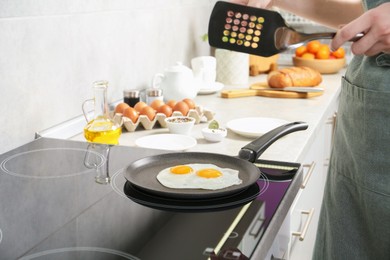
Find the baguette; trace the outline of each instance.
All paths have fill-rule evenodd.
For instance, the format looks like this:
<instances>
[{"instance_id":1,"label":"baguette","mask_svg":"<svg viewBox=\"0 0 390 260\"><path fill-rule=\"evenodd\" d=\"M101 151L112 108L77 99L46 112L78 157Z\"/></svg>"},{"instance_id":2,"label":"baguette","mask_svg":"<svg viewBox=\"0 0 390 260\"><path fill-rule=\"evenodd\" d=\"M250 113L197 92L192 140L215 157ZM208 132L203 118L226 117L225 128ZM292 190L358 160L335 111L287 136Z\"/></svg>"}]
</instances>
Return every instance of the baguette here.
<instances>
[{"instance_id":1,"label":"baguette","mask_svg":"<svg viewBox=\"0 0 390 260\"><path fill-rule=\"evenodd\" d=\"M282 88L292 86L299 86L308 87L312 86L313 87L319 85L322 81L322 77L320 73L316 70L306 67L290 67L274 71L271 71L268 75L268 86L275 88Z\"/></svg>"}]
</instances>

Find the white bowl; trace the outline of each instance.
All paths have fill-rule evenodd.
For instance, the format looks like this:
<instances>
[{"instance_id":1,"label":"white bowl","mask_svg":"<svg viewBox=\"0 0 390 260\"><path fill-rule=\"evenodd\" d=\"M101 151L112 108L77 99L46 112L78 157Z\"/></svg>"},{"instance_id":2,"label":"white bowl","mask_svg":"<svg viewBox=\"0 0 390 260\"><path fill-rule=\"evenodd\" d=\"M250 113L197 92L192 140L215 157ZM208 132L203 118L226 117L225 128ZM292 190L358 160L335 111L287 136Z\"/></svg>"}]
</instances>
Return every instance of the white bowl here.
<instances>
[{"instance_id":1,"label":"white bowl","mask_svg":"<svg viewBox=\"0 0 390 260\"><path fill-rule=\"evenodd\" d=\"M195 118L184 116L172 116L174 117L169 117L165 119L166 125L170 132L176 134L189 135L195 123Z\"/></svg>"},{"instance_id":2,"label":"white bowl","mask_svg":"<svg viewBox=\"0 0 390 260\"><path fill-rule=\"evenodd\" d=\"M223 140L226 136L227 134L227 130L224 128L213 129L207 128L203 128L202 131L202 133L204 137L207 141L214 142L219 142Z\"/></svg>"}]
</instances>

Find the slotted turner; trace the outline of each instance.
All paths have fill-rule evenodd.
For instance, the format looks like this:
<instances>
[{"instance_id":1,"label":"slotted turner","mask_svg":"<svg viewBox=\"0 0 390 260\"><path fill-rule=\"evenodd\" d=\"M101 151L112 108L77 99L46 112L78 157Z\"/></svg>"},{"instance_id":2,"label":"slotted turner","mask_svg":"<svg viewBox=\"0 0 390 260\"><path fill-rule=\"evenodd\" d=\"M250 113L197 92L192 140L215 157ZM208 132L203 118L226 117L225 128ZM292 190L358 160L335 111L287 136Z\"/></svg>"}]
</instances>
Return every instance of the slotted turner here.
<instances>
[{"instance_id":1,"label":"slotted turner","mask_svg":"<svg viewBox=\"0 0 390 260\"><path fill-rule=\"evenodd\" d=\"M265 57L271 56L289 49L298 47L308 41L316 39L330 39L334 37L335 33L331 32L307 34L298 32L286 24L284 19L278 12L236 4L221 1L217 1L210 16L208 32L209 44L214 47L252 54ZM362 34L355 37L350 41L355 41L363 36Z\"/></svg>"}]
</instances>

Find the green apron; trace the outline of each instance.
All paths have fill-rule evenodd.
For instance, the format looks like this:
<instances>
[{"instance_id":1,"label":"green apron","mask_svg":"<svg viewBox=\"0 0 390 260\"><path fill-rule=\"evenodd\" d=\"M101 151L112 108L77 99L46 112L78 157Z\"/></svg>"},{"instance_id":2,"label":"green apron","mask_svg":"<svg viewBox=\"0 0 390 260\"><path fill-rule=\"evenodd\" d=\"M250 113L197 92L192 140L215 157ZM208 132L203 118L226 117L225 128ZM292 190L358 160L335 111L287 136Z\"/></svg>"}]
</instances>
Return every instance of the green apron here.
<instances>
[{"instance_id":1,"label":"green apron","mask_svg":"<svg viewBox=\"0 0 390 260\"><path fill-rule=\"evenodd\" d=\"M347 260L351 259L374 260L390 260L390 54L382 54L373 57L359 56L354 57L348 67L346 74L343 78L335 131L334 142L319 223L313 260ZM367 0L364 4L367 10L390 0L374 1Z\"/></svg>"}]
</instances>

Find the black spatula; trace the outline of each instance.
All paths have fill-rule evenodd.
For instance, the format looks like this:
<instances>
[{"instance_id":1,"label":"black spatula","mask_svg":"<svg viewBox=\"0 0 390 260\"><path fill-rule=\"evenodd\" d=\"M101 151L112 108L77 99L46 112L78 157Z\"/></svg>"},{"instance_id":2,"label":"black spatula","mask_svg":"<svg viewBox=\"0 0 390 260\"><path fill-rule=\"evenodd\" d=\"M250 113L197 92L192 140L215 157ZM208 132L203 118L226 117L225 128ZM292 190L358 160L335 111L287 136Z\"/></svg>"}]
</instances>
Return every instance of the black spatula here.
<instances>
[{"instance_id":1,"label":"black spatula","mask_svg":"<svg viewBox=\"0 0 390 260\"><path fill-rule=\"evenodd\" d=\"M260 56L268 57L284 51L290 48L295 48L303 44L308 41L316 39L329 39L334 37L335 33L330 32L307 34L301 33L288 26L283 18L278 12L220 1L215 4L210 18L208 32L209 44L214 47L252 54ZM358 40L363 35L358 35L350 41Z\"/></svg>"}]
</instances>

